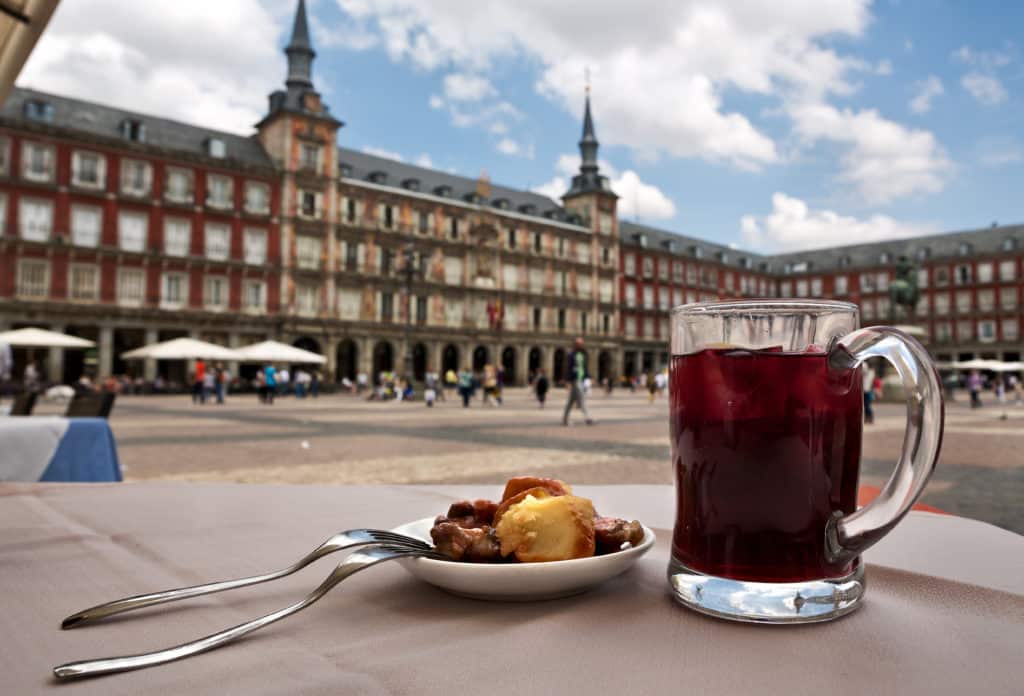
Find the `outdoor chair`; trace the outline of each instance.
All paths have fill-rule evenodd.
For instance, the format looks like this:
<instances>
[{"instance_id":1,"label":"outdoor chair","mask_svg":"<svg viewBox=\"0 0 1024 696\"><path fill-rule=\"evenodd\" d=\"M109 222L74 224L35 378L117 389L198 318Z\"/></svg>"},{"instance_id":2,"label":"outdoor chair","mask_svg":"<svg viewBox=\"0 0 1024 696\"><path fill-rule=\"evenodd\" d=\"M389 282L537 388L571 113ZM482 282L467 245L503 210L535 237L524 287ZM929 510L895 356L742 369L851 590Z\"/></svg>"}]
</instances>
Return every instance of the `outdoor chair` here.
<instances>
[{"instance_id":1,"label":"outdoor chair","mask_svg":"<svg viewBox=\"0 0 1024 696\"><path fill-rule=\"evenodd\" d=\"M116 395L111 392L102 392L104 393L76 394L70 402L65 413L65 417L95 417L108 418L112 410Z\"/></svg>"},{"instance_id":2,"label":"outdoor chair","mask_svg":"<svg viewBox=\"0 0 1024 696\"><path fill-rule=\"evenodd\" d=\"M9 415L14 416L30 416L37 399L37 393L30 391L23 391L15 396L10 410Z\"/></svg>"}]
</instances>

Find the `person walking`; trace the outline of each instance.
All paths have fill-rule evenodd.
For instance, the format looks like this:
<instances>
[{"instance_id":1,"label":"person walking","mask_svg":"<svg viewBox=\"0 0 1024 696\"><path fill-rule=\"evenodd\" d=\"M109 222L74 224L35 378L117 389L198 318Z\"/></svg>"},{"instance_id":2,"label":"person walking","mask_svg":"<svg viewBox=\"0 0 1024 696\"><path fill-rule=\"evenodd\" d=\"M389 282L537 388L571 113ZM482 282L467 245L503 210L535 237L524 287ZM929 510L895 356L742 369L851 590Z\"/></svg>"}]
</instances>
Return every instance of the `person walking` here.
<instances>
[{"instance_id":1,"label":"person walking","mask_svg":"<svg viewBox=\"0 0 1024 696\"><path fill-rule=\"evenodd\" d=\"M208 399L212 399L216 389L217 379L216 369L210 368L205 371L202 383L202 403L205 404Z\"/></svg>"},{"instance_id":2,"label":"person walking","mask_svg":"<svg viewBox=\"0 0 1024 696\"><path fill-rule=\"evenodd\" d=\"M465 366L462 371L458 374L458 390L462 400L464 408L468 408L473 391L474 385L474 376L469 366Z\"/></svg>"},{"instance_id":3,"label":"person walking","mask_svg":"<svg viewBox=\"0 0 1024 696\"><path fill-rule=\"evenodd\" d=\"M197 359L195 363L195 368L192 374L192 402L201 404L205 403L204 384L206 371L205 362L201 359Z\"/></svg>"},{"instance_id":4,"label":"person walking","mask_svg":"<svg viewBox=\"0 0 1024 696\"><path fill-rule=\"evenodd\" d=\"M862 381L863 399L864 421L867 424L874 424L874 417L873 404L875 396L875 388L874 384L875 376L875 372L869 365L865 363L862 368Z\"/></svg>"},{"instance_id":5,"label":"person walking","mask_svg":"<svg viewBox=\"0 0 1024 696\"><path fill-rule=\"evenodd\" d=\"M497 388L497 379L495 369L493 365L488 363L484 365L483 372L483 405L492 405L491 401L492 397L497 402L496 392Z\"/></svg>"},{"instance_id":6,"label":"person walking","mask_svg":"<svg viewBox=\"0 0 1024 696\"><path fill-rule=\"evenodd\" d=\"M265 403L272 405L275 397L278 386L277 377L277 372L274 366L268 363L264 368L264 381L266 392L266 398Z\"/></svg>"},{"instance_id":7,"label":"person walking","mask_svg":"<svg viewBox=\"0 0 1024 696\"><path fill-rule=\"evenodd\" d=\"M287 367L283 367L277 371L275 378L279 395L284 396L288 394L290 387L291 377Z\"/></svg>"},{"instance_id":8,"label":"person walking","mask_svg":"<svg viewBox=\"0 0 1024 696\"><path fill-rule=\"evenodd\" d=\"M318 370L313 370L311 377L311 381L309 385L309 393L312 398L318 398L320 391L320 387L322 380L322 373Z\"/></svg>"},{"instance_id":9,"label":"person walking","mask_svg":"<svg viewBox=\"0 0 1024 696\"><path fill-rule=\"evenodd\" d=\"M546 397L550 384L542 368L538 368L534 378L534 388L537 399L539 403L539 408L544 409Z\"/></svg>"},{"instance_id":10,"label":"person walking","mask_svg":"<svg viewBox=\"0 0 1024 696\"><path fill-rule=\"evenodd\" d=\"M653 404L657 393L657 380L653 370L645 373L645 381L649 396L649 403Z\"/></svg>"},{"instance_id":11,"label":"person walking","mask_svg":"<svg viewBox=\"0 0 1024 696\"><path fill-rule=\"evenodd\" d=\"M983 384L983 380L978 370L972 370L967 379L967 385L970 395L970 400L971 408L978 408L982 406L980 394Z\"/></svg>"},{"instance_id":12,"label":"person walking","mask_svg":"<svg viewBox=\"0 0 1024 696\"><path fill-rule=\"evenodd\" d=\"M582 338L577 337L574 342L573 349L568 358L567 380L568 384L568 396L562 419L563 426L568 426L570 413L574 403L582 411L587 425L592 425L593 421L586 407L585 396L583 390L583 382L587 378L586 365L586 356L583 350L584 342Z\"/></svg>"},{"instance_id":13,"label":"person walking","mask_svg":"<svg viewBox=\"0 0 1024 696\"><path fill-rule=\"evenodd\" d=\"M215 382L214 386L217 405L223 405L226 390L230 375L221 362L217 362L215 370Z\"/></svg>"}]
</instances>

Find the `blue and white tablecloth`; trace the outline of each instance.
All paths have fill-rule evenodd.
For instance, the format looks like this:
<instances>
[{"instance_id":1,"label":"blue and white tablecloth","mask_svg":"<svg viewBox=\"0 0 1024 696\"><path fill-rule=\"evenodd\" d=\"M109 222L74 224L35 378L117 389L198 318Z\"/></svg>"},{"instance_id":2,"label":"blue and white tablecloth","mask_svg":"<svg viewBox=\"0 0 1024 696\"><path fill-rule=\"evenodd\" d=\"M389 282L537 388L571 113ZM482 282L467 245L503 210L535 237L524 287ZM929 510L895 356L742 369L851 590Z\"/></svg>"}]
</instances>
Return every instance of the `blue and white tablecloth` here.
<instances>
[{"instance_id":1,"label":"blue and white tablecloth","mask_svg":"<svg viewBox=\"0 0 1024 696\"><path fill-rule=\"evenodd\" d=\"M123 480L114 438L108 422L100 418L24 417L0 417L0 481L85 482L113 482Z\"/></svg>"}]
</instances>

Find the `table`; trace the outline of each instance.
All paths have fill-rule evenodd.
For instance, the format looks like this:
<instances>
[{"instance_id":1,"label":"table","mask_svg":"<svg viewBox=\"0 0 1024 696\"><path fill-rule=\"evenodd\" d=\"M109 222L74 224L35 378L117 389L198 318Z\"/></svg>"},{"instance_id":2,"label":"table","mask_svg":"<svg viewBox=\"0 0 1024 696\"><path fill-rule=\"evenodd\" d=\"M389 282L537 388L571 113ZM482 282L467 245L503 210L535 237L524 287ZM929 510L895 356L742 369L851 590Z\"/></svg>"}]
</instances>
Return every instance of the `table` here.
<instances>
[{"instance_id":1,"label":"table","mask_svg":"<svg viewBox=\"0 0 1024 696\"><path fill-rule=\"evenodd\" d=\"M114 436L105 418L67 418L56 416L34 417L13 416L0 418L0 481L89 482L116 482L122 479Z\"/></svg>"},{"instance_id":2,"label":"table","mask_svg":"<svg viewBox=\"0 0 1024 696\"><path fill-rule=\"evenodd\" d=\"M869 586L865 607L838 622L808 626L761 626L730 623L698 615L674 603L667 595L665 576L674 501L671 486L575 486L606 514L639 515L658 533L658 545L629 572L588 593L571 598L531 604L489 603L454 597L417 581L393 563L353 576L312 608L225 648L169 665L65 685L50 682L50 668L64 661L157 649L198 637L289 604L314 587L334 566L326 559L292 577L269 584L162 607L72 631L57 629L63 616L93 604L131 594L260 572L287 565L335 531L360 526L390 526L443 511L453 498L500 495L500 486L266 486L229 484L133 483L116 485L0 484L0 590L2 594L0 667L6 693L117 694L157 693L320 694L565 694L710 694L1021 693L1020 662L1024 640L1024 538L985 523L915 511L867 555Z\"/></svg>"}]
</instances>

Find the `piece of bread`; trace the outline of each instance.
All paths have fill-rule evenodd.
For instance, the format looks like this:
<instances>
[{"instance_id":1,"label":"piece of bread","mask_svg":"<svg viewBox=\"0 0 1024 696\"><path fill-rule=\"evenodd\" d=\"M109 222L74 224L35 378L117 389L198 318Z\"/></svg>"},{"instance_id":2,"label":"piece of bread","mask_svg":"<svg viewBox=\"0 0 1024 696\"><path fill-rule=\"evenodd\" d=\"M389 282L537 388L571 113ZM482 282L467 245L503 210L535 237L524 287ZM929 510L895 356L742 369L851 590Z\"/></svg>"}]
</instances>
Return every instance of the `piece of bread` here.
<instances>
[{"instance_id":1,"label":"piece of bread","mask_svg":"<svg viewBox=\"0 0 1024 696\"><path fill-rule=\"evenodd\" d=\"M555 496L538 498L532 495L526 495L523 500L508 507L496 523L495 530L503 556L513 555L521 562L539 562L565 560L593 556L595 551L594 522L594 509L590 500L570 495Z\"/></svg>"},{"instance_id":2,"label":"piece of bread","mask_svg":"<svg viewBox=\"0 0 1024 696\"><path fill-rule=\"evenodd\" d=\"M572 488L566 483L558 479L527 476L509 478L507 482L501 500L505 501L522 492L534 488L543 488L549 491L553 495L557 496L562 495L572 495Z\"/></svg>"}]
</instances>

